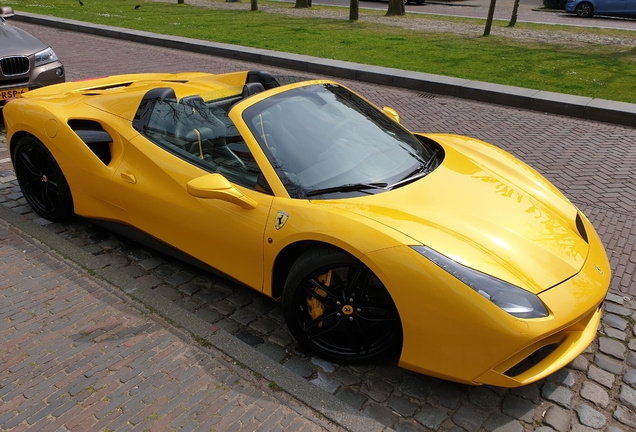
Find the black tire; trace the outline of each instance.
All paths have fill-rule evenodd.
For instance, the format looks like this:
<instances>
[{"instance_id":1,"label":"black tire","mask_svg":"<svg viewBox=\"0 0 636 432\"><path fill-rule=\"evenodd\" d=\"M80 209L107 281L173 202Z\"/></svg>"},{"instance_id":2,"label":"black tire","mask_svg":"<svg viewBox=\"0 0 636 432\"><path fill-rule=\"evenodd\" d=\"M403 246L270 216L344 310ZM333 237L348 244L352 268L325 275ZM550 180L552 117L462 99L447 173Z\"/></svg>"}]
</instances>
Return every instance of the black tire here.
<instances>
[{"instance_id":1,"label":"black tire","mask_svg":"<svg viewBox=\"0 0 636 432\"><path fill-rule=\"evenodd\" d=\"M18 140L13 154L13 158L17 179L21 190L28 203L39 216L54 222L61 222L69 219L73 214L73 202L69 186L61 170L52 155L42 143L33 137L24 137Z\"/></svg>"},{"instance_id":2,"label":"black tire","mask_svg":"<svg viewBox=\"0 0 636 432\"><path fill-rule=\"evenodd\" d=\"M387 290L376 276L362 263L354 257L336 248L321 247L308 250L293 265L286 282L283 295L284 314L287 325L295 339L307 349L325 359L340 363L365 362L374 360L392 353L401 346L402 330L398 311Z\"/></svg>"},{"instance_id":3,"label":"black tire","mask_svg":"<svg viewBox=\"0 0 636 432\"><path fill-rule=\"evenodd\" d=\"M585 2L581 3L576 7L575 12L577 16L584 18L589 18L593 17L593 13L594 11L593 6L591 3Z\"/></svg>"}]
</instances>

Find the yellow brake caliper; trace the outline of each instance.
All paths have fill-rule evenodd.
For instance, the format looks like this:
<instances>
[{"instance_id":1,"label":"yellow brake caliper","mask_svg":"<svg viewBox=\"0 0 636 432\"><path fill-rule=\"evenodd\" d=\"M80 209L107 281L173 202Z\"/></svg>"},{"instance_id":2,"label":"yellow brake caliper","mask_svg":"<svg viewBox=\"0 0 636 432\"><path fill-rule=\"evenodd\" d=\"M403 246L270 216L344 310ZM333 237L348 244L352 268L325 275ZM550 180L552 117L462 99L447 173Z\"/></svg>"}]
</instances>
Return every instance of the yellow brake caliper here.
<instances>
[{"instance_id":1,"label":"yellow brake caliper","mask_svg":"<svg viewBox=\"0 0 636 432\"><path fill-rule=\"evenodd\" d=\"M324 307L322 303L314 296L307 296L307 303L309 310L309 314L313 320L315 320L324 314ZM326 286L330 286L332 271L330 270L326 273L318 276L318 281ZM327 292L319 288L314 290L314 293L321 297L326 298ZM318 327L322 327L322 322L318 323Z\"/></svg>"}]
</instances>

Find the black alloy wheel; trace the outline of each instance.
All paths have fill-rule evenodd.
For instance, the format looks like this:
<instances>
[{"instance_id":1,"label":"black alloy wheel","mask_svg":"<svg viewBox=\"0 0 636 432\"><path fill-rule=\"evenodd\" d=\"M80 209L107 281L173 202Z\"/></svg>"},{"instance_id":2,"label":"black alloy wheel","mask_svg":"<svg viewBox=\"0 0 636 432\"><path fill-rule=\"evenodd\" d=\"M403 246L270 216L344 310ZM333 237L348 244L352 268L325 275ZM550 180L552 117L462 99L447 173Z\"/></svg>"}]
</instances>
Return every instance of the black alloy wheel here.
<instances>
[{"instance_id":1,"label":"black alloy wheel","mask_svg":"<svg viewBox=\"0 0 636 432\"><path fill-rule=\"evenodd\" d=\"M28 203L38 215L55 223L69 219L73 214L73 203L70 189L58 165L51 154L41 142L32 137L22 137L17 143L13 154L13 158L17 179L21 190Z\"/></svg>"},{"instance_id":2,"label":"black alloy wheel","mask_svg":"<svg viewBox=\"0 0 636 432\"><path fill-rule=\"evenodd\" d=\"M335 248L321 248L313 248L303 254L293 266L288 276L283 295L284 312L287 325L295 339L304 347L325 359L340 363L371 361L395 352L397 348L401 347L402 333L401 323L397 309L387 290L376 276L362 263L352 256Z\"/></svg>"},{"instance_id":3,"label":"black alloy wheel","mask_svg":"<svg viewBox=\"0 0 636 432\"><path fill-rule=\"evenodd\" d=\"M593 15L593 7L591 3L585 2L581 3L576 7L575 12L577 16L585 18L591 18Z\"/></svg>"}]
</instances>

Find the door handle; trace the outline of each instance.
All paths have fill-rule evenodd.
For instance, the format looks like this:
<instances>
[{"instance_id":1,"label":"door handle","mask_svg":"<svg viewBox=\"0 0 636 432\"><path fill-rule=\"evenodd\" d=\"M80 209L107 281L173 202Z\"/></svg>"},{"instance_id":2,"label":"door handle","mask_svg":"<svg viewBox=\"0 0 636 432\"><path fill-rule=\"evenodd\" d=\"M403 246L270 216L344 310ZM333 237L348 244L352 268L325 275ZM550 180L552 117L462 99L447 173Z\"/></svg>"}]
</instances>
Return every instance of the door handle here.
<instances>
[{"instance_id":1,"label":"door handle","mask_svg":"<svg viewBox=\"0 0 636 432\"><path fill-rule=\"evenodd\" d=\"M134 184L137 182L136 178L133 173L127 172L122 172L121 174L121 178L125 181Z\"/></svg>"}]
</instances>

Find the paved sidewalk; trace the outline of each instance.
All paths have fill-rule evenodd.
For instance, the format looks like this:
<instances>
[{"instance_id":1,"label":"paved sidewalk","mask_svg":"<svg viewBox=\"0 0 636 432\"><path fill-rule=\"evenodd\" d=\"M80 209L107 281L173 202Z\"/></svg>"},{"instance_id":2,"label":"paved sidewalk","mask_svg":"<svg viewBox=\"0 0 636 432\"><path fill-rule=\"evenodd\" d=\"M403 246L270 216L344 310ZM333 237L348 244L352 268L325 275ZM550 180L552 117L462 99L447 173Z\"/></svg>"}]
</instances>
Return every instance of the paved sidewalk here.
<instances>
[{"instance_id":1,"label":"paved sidewalk","mask_svg":"<svg viewBox=\"0 0 636 432\"><path fill-rule=\"evenodd\" d=\"M319 418L318 414L294 400L283 392L274 393L265 381L252 376L250 371L239 367L217 351L200 347L188 336L140 306L123 298L118 289L96 279L0 219L0 404L0 431L122 431L126 430L251 431L337 431L341 428Z\"/></svg>"}]
</instances>

